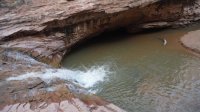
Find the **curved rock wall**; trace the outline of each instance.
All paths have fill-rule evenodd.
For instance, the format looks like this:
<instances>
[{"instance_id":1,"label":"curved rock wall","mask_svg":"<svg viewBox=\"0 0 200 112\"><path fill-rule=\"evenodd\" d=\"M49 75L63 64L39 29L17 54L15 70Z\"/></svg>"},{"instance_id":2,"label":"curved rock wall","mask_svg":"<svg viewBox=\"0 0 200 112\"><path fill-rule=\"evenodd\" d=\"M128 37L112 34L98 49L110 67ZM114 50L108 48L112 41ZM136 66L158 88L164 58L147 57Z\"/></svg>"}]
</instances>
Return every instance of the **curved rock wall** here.
<instances>
[{"instance_id":1,"label":"curved rock wall","mask_svg":"<svg viewBox=\"0 0 200 112\"><path fill-rule=\"evenodd\" d=\"M59 102L68 106L75 107L74 110L76 112L80 105L72 102L69 103L68 94L72 98L76 98L75 93L69 91L68 85L66 82L60 81L50 84L46 84L39 79L33 79L29 82L11 82L7 82L5 81L7 77L18 75L25 72L38 71L41 69L50 68L50 66L36 61L31 58L32 57L42 62L58 67L64 55L69 52L71 48L81 42L97 35L105 31L114 30L120 28L126 29L129 32L136 32L147 29L172 27L175 26L188 24L192 22L200 20L200 0L189 0L192 4L186 6L185 2L170 2L164 3L160 0L69 0L22 0L1 0L0 3L0 79L0 85L1 89L0 94L0 109L3 105L4 107L2 111L32 111L29 103L36 102L50 101L50 104L45 107L44 111L48 111L54 108L67 111L70 107L64 107L58 103L51 104L53 102ZM79 108L93 111L117 111L121 112L122 110L103 100L95 97L93 100L90 95L90 100L77 97L82 100L78 102L80 104L84 106ZM55 85L58 90L53 91L47 91L49 87L54 87ZM23 59L17 58L18 53ZM44 108L36 107L36 109L41 110ZM6 106L5 104L15 104ZM43 96L43 92L45 92L45 96ZM36 94L32 94L33 91Z\"/></svg>"},{"instance_id":2,"label":"curved rock wall","mask_svg":"<svg viewBox=\"0 0 200 112\"><path fill-rule=\"evenodd\" d=\"M14 8L6 7L2 7L0 19L0 35L1 47L5 48L14 49L26 53L43 62L56 66L58 66L63 57L65 53L69 51L72 46L77 43L101 33L107 30L112 30L118 28L124 28L131 32L136 32L143 29L154 28L160 28L172 26L174 25L190 23L191 21L195 21L199 19L199 1L196 2L195 6L187 6L182 3L178 4L176 3L160 4L160 1L156 0L122 0L124 1L114 0L109 1L107 0L100 1L92 0L78 0L70 1L60 0L56 1L46 0L42 1L38 0L31 1L31 0L22 3L25 3L18 6L18 5Z\"/></svg>"}]
</instances>

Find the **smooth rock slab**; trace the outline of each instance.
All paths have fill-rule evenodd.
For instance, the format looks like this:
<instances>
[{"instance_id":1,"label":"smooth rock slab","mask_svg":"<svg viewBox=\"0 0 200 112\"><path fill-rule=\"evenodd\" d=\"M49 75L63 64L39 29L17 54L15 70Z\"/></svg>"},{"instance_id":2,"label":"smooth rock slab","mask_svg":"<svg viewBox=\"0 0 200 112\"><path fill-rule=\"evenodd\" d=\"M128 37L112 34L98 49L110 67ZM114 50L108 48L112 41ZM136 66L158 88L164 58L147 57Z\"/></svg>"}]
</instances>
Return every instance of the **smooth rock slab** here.
<instances>
[{"instance_id":1,"label":"smooth rock slab","mask_svg":"<svg viewBox=\"0 0 200 112\"><path fill-rule=\"evenodd\" d=\"M181 38L181 42L183 45L184 46L187 48L188 48L197 53L200 53L200 30L195 30L197 31L192 31L185 35Z\"/></svg>"},{"instance_id":2,"label":"smooth rock slab","mask_svg":"<svg viewBox=\"0 0 200 112\"><path fill-rule=\"evenodd\" d=\"M42 108L39 106L34 109L31 109L30 103L24 104L17 104L5 106L0 112L125 112L125 111L112 104L109 104L100 106L96 105L95 108L94 108L83 103L81 100L73 98L72 101L67 101L69 100L62 101L58 103L52 103L48 104L45 108Z\"/></svg>"}]
</instances>

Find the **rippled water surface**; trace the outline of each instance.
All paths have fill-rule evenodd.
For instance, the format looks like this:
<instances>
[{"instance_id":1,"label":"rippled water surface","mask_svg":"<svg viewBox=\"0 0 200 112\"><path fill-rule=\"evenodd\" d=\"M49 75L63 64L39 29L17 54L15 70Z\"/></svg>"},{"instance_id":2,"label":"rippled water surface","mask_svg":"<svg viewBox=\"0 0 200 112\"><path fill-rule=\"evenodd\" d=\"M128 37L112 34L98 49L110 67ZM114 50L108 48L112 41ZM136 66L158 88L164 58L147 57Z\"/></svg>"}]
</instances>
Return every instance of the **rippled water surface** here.
<instances>
[{"instance_id":1,"label":"rippled water surface","mask_svg":"<svg viewBox=\"0 0 200 112\"><path fill-rule=\"evenodd\" d=\"M99 39L93 40L80 48L75 50L63 60L63 66L72 69L84 70L93 66L107 66L109 71L103 82L101 82L90 88L90 90L96 91L96 94L110 101L129 112L200 112L200 58L197 57L191 54L181 46L179 40L181 36L192 30L198 29L198 25L187 28L166 30L157 32L131 35L117 33L102 35L98 37ZM168 42L166 46L164 46L162 40L158 38L165 38ZM96 78L99 74L94 75Z\"/></svg>"}]
</instances>

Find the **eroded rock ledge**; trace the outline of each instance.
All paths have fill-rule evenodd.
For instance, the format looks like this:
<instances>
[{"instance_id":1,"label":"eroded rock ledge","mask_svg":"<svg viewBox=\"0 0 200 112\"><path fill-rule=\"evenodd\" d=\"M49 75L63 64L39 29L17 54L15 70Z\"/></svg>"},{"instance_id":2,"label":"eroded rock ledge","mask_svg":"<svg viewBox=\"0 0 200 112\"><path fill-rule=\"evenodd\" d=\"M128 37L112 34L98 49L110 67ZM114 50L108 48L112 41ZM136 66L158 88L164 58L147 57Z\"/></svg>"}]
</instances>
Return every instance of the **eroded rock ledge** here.
<instances>
[{"instance_id":1,"label":"eroded rock ledge","mask_svg":"<svg viewBox=\"0 0 200 112\"><path fill-rule=\"evenodd\" d=\"M0 17L0 34L1 48L12 49L19 51L24 52L41 61L55 66L58 66L64 55L69 52L70 48L76 44L107 30L112 30L118 28L122 28L126 29L130 32L136 32L143 29L154 28L161 28L180 25L183 24L187 24L191 22L199 20L200 14L199 0L191 5L186 5L180 1L175 3L171 1L164 3L158 0L114 0L110 1L106 0L101 1L91 0L73 0L75 1L57 0L58 1L46 0L41 1L39 0L23 0L23 2L13 3L11 7L5 3L1 6ZM195 0L191 0L192 3Z\"/></svg>"},{"instance_id":2,"label":"eroded rock ledge","mask_svg":"<svg viewBox=\"0 0 200 112\"><path fill-rule=\"evenodd\" d=\"M2 0L0 3L0 78L0 110L5 111L33 111L32 106L35 106L31 103L36 103L35 111L47 111L55 109L65 111L70 108L74 108L74 111L109 111L113 112L117 111L121 112L124 111L94 95L88 96L85 94L77 95L74 91L70 91L68 82L60 80L48 84L37 78L30 81L14 81L6 82L6 79L11 76L17 76L23 73L28 72L40 71L41 69L52 68L52 66L58 67L64 55L69 52L73 46L105 31L114 30L121 27L129 32L136 32L147 29L158 28L174 27L191 23L200 19L200 0L189 0L188 4L179 0L172 2L175 0L166 0L166 2L159 0L73 0L69 1L65 0ZM49 91L48 88L55 88L57 89L53 91Z\"/></svg>"}]
</instances>

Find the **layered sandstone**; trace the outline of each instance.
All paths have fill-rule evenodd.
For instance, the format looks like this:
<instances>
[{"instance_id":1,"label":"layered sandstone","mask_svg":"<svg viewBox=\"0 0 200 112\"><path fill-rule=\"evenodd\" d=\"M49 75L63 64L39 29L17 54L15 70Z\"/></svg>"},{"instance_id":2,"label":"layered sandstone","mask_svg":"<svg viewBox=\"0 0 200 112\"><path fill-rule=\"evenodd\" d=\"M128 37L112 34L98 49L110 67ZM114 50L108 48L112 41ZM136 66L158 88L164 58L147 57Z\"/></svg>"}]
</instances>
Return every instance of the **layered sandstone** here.
<instances>
[{"instance_id":1,"label":"layered sandstone","mask_svg":"<svg viewBox=\"0 0 200 112\"><path fill-rule=\"evenodd\" d=\"M195 4L191 6L187 6L181 3L176 3L170 2L166 4L162 4L157 0L110 0L97 1L95 0L78 0L70 1L60 0L56 1L48 0L42 0L44 1L36 0L33 1L29 0L13 4L12 7L4 3L4 8L2 4L0 20L0 33L1 47L5 48L14 49L18 51L25 52L35 58L43 62L56 66L58 66L63 57L65 53L69 51L71 47L80 42L96 35L107 30L112 30L118 28L122 28L126 29L130 32L135 32L142 29L155 28L162 28L171 26L175 26L178 24L186 24L199 19L199 0Z\"/></svg>"},{"instance_id":2,"label":"layered sandstone","mask_svg":"<svg viewBox=\"0 0 200 112\"><path fill-rule=\"evenodd\" d=\"M160 0L55 0L1 0L0 3L0 81L0 106L3 111L47 111L52 110L67 111L74 108L74 112L79 111L109 111L113 112L117 111L122 112L123 110L93 95L88 96L88 92L79 92L77 93L70 89L70 85L76 86L75 84L61 80L56 81L48 84L37 78L33 78L26 81L11 81L7 82L7 78L11 76L17 76L23 73L30 72L39 71L47 68L58 67L64 55L68 53L72 47L80 43L105 31L114 30L120 28L127 30L129 32L136 32L148 29L159 28L174 27L191 23L200 19L200 0L195 0L191 0L191 4L187 4L180 2L175 3L170 0L164 3ZM54 91L49 91L49 88L55 88ZM83 88L77 87L78 91ZM86 98L82 96L87 96Z\"/></svg>"}]
</instances>

